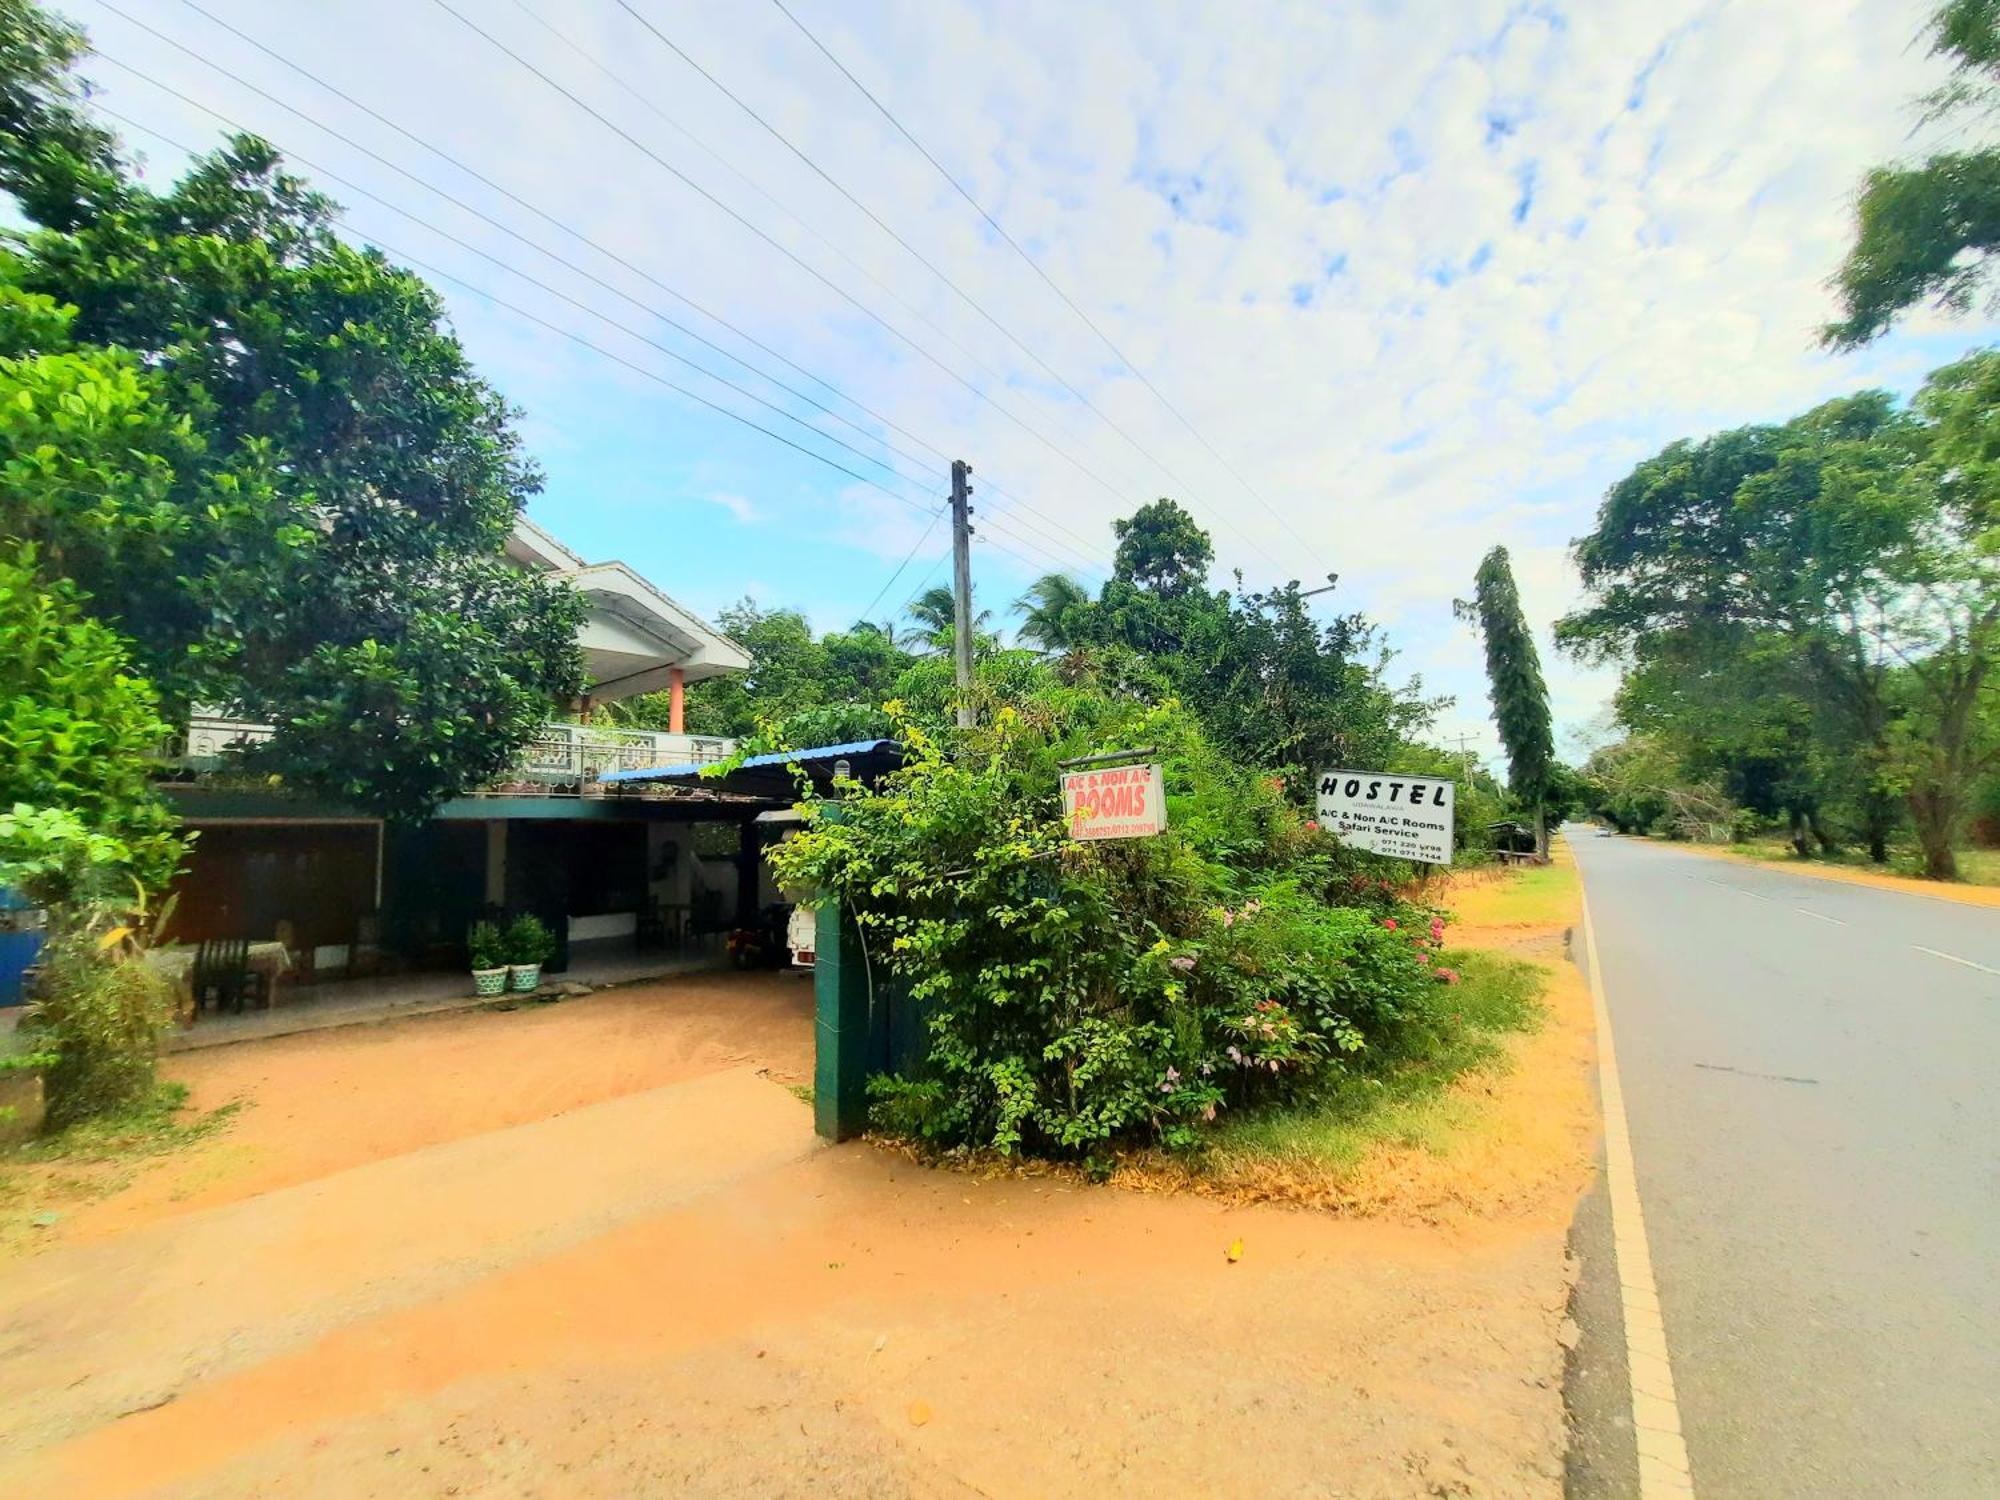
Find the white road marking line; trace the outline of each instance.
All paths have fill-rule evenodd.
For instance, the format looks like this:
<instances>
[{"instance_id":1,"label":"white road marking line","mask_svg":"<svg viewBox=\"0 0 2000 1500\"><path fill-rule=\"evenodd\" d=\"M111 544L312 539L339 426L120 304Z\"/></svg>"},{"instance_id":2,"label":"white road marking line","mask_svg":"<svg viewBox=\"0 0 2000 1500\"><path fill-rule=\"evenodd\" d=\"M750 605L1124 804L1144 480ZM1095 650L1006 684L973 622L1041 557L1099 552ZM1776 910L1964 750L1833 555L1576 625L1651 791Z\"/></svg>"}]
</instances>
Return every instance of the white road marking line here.
<instances>
[{"instance_id":1,"label":"white road marking line","mask_svg":"<svg viewBox=\"0 0 2000 1500\"><path fill-rule=\"evenodd\" d=\"M1755 899L1769 902L1776 899L1726 882L1703 876L1697 878L1723 889Z\"/></svg>"},{"instance_id":2,"label":"white road marking line","mask_svg":"<svg viewBox=\"0 0 2000 1500\"><path fill-rule=\"evenodd\" d=\"M1604 1113L1607 1187L1628 1357L1641 1500L1692 1497L1694 1492L1681 1425L1670 1360L1639 1197L1611 1025L1587 895L1583 901L1583 923L1588 974L1598 1038L1601 1104Z\"/></svg>"},{"instance_id":3,"label":"white road marking line","mask_svg":"<svg viewBox=\"0 0 2000 1500\"><path fill-rule=\"evenodd\" d=\"M1807 909L1794 907L1793 909L1796 913L1828 923L1845 926L1850 925L1843 920Z\"/></svg>"},{"instance_id":4,"label":"white road marking line","mask_svg":"<svg viewBox=\"0 0 2000 1500\"><path fill-rule=\"evenodd\" d=\"M2000 976L2000 970L1958 956L1920 945L1910 945L1917 951L1990 975Z\"/></svg>"}]
</instances>

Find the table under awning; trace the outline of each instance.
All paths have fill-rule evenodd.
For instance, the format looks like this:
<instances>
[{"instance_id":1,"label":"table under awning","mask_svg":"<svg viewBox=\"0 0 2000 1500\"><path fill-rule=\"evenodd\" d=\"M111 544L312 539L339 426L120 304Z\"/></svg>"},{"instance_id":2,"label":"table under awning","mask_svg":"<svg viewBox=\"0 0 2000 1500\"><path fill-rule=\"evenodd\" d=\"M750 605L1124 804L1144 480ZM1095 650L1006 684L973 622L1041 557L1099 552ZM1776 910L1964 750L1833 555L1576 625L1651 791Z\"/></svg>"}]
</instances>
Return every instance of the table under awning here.
<instances>
[{"instance_id":1,"label":"table under awning","mask_svg":"<svg viewBox=\"0 0 2000 1500\"><path fill-rule=\"evenodd\" d=\"M599 779L606 786L663 785L788 805L800 799L798 772L804 772L816 793L829 793L839 764L845 760L847 776L868 784L902 765L906 755L901 741L879 739L751 756L726 772L717 773L713 766L681 765L608 772Z\"/></svg>"}]
</instances>

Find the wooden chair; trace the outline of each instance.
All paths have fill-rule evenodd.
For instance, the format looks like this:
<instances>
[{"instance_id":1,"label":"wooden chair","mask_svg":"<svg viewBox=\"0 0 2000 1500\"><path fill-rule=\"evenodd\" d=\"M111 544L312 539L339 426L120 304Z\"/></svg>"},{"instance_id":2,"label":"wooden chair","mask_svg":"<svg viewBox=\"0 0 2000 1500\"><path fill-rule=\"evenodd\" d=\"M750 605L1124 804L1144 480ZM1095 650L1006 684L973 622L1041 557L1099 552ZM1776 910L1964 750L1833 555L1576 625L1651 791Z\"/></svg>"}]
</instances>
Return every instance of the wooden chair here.
<instances>
[{"instance_id":1,"label":"wooden chair","mask_svg":"<svg viewBox=\"0 0 2000 1500\"><path fill-rule=\"evenodd\" d=\"M249 940L244 938L207 939L198 946L191 977L191 989L197 1012L227 1009L238 1014L243 1012L247 998L268 1009L269 995L264 974L251 969L248 962Z\"/></svg>"}]
</instances>

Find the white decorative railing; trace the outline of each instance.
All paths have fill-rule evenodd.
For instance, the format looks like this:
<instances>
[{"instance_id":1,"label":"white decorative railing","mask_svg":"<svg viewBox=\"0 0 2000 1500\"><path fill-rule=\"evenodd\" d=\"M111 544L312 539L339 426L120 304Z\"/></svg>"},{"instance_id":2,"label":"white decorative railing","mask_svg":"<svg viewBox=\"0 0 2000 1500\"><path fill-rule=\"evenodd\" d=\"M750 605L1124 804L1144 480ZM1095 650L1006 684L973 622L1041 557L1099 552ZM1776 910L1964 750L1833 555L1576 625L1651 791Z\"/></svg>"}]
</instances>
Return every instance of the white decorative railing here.
<instances>
[{"instance_id":1,"label":"white decorative railing","mask_svg":"<svg viewBox=\"0 0 2000 1500\"><path fill-rule=\"evenodd\" d=\"M591 782L608 772L715 763L734 752L733 739L572 724L547 724L529 743L517 768L518 779L554 784Z\"/></svg>"},{"instance_id":2,"label":"white decorative railing","mask_svg":"<svg viewBox=\"0 0 2000 1500\"><path fill-rule=\"evenodd\" d=\"M734 752L735 742L730 738L549 722L530 740L516 766L502 776L490 791L501 796L515 788L575 785L580 789L612 771L717 763ZM272 725L196 712L190 719L183 750L169 757L195 769L212 769L222 765L233 748L270 739L276 731Z\"/></svg>"}]
</instances>

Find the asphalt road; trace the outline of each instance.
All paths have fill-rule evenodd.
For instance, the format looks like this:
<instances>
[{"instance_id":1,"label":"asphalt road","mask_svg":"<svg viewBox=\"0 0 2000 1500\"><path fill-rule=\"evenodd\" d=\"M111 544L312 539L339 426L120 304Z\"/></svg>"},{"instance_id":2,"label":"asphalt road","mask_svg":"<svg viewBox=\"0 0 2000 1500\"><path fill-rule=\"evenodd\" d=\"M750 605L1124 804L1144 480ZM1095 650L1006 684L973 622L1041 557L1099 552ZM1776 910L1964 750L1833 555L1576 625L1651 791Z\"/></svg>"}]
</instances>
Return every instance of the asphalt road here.
<instances>
[{"instance_id":1,"label":"asphalt road","mask_svg":"<svg viewBox=\"0 0 2000 1500\"><path fill-rule=\"evenodd\" d=\"M1567 833L1585 880L1617 1051L1637 1175L1696 1493L1705 1496L2000 1496L2000 911L1794 875L1571 827ZM1593 1202L1577 1220L1582 1279L1571 1308L1583 1331L1570 1372L1573 1495L1629 1493L1629 1399L1613 1355L1622 1348L1605 1213Z\"/></svg>"}]
</instances>

